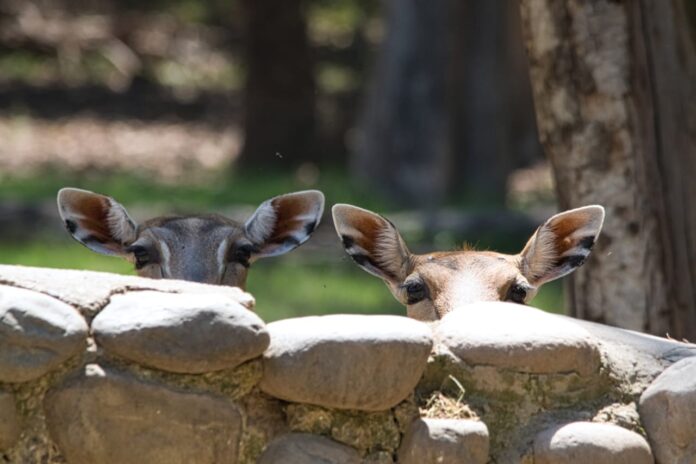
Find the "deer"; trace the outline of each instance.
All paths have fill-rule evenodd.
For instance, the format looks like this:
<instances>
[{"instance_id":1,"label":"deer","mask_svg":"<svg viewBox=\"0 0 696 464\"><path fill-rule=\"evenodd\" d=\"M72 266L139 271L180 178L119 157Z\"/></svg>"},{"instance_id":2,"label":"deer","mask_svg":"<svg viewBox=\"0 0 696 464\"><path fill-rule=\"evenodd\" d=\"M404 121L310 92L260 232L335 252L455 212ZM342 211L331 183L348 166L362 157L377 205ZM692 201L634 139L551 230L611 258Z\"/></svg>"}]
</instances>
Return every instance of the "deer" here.
<instances>
[{"instance_id":1,"label":"deer","mask_svg":"<svg viewBox=\"0 0 696 464\"><path fill-rule=\"evenodd\" d=\"M605 215L603 206L592 205L564 211L553 216L536 229L520 253L512 255L488 251L478 251L465 246L462 250L419 254L411 253L394 224L379 214L349 204L335 204L332 209L334 225L345 251L360 268L383 280L395 298L406 307L408 316L423 321L436 321L457 308L469 303L484 301L507 301L522 304L528 303L543 284L562 277L576 270L586 261L601 230Z\"/></svg>"},{"instance_id":2,"label":"deer","mask_svg":"<svg viewBox=\"0 0 696 464\"><path fill-rule=\"evenodd\" d=\"M324 209L324 195L315 189L276 196L261 203L252 215L243 223L215 214L155 217L137 225L123 206L111 197L85 190L73 188L62 188L57 195L59 214L69 234L82 245L97 253L124 258L133 263L138 276L158 279L176 279L216 285L234 286L245 290L249 266L260 258L276 256L289 252L306 242L319 225Z\"/></svg>"}]
</instances>

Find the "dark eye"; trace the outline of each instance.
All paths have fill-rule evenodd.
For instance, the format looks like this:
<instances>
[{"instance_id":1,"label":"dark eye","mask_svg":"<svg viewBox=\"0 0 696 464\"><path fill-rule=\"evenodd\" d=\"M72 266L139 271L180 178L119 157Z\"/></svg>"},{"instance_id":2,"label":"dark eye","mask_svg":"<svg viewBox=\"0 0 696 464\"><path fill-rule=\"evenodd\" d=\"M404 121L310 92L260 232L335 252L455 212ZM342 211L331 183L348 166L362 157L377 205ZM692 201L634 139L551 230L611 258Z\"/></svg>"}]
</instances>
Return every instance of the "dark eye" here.
<instances>
[{"instance_id":1,"label":"dark eye","mask_svg":"<svg viewBox=\"0 0 696 464\"><path fill-rule=\"evenodd\" d=\"M508 290L508 294L506 300L522 304L524 304L526 299L527 295L528 288L523 285L517 284L512 284Z\"/></svg>"},{"instance_id":2,"label":"dark eye","mask_svg":"<svg viewBox=\"0 0 696 464\"><path fill-rule=\"evenodd\" d=\"M404 287L406 291L407 299L407 304L413 304L417 303L421 301L427 297L427 289L424 283L419 280L404 283Z\"/></svg>"},{"instance_id":3,"label":"dark eye","mask_svg":"<svg viewBox=\"0 0 696 464\"><path fill-rule=\"evenodd\" d=\"M235 262L239 263L246 267L250 266L249 260L251 256L255 249L253 245L244 244L233 248L228 256L228 261Z\"/></svg>"},{"instance_id":4,"label":"dark eye","mask_svg":"<svg viewBox=\"0 0 696 464\"><path fill-rule=\"evenodd\" d=\"M133 246L128 249L134 256L135 260L135 265L136 269L140 269L152 262L152 258L150 253L148 249L142 246Z\"/></svg>"}]
</instances>

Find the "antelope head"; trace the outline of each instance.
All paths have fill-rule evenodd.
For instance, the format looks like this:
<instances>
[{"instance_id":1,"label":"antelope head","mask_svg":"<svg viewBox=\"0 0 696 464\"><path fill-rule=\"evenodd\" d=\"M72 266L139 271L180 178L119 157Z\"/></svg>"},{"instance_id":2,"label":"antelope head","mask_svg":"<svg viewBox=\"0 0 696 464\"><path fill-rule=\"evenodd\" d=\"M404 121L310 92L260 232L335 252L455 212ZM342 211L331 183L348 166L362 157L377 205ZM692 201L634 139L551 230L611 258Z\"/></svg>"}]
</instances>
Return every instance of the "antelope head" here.
<instances>
[{"instance_id":1,"label":"antelope head","mask_svg":"<svg viewBox=\"0 0 696 464\"><path fill-rule=\"evenodd\" d=\"M604 208L596 205L574 209L557 214L549 219L536 230L520 253L511 255L488 251L465 250L427 253L420 255L411 253L393 223L378 214L347 204L336 204L332 210L335 227L346 251L361 268L383 280L397 300L407 306L407 315L422 320L437 320L460 305L481 301L508 301L525 304L533 298L541 285L571 273L585 262L600 231L604 220Z\"/></svg>"},{"instance_id":2,"label":"antelope head","mask_svg":"<svg viewBox=\"0 0 696 464\"><path fill-rule=\"evenodd\" d=\"M64 188L59 191L57 197L59 213L68 231L76 240L97 253L122 257L133 263L140 276L161 279L178 279L211 284L245 287L249 266L259 258L281 255L294 249L306 241L319 224L324 209L324 197L321 192L314 190L293 193L277 196L263 202L246 222L241 223L219 215L173 216L157 217L138 224L129 216L125 208L111 197L80 189Z\"/></svg>"}]
</instances>

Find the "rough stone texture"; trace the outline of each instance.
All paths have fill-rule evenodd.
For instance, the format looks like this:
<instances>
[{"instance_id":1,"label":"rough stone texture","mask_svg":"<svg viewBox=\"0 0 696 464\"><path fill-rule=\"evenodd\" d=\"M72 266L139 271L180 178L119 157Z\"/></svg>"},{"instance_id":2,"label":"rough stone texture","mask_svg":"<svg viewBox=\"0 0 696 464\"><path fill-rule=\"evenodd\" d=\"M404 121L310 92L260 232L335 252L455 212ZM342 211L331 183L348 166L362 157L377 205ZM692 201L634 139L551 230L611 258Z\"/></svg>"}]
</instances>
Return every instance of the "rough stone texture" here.
<instances>
[{"instance_id":1,"label":"rough stone texture","mask_svg":"<svg viewBox=\"0 0 696 464\"><path fill-rule=\"evenodd\" d=\"M666 370L645 390L640 399L639 408L640 416L658 462L663 463L696 463L696 358L688 358L674 364Z\"/></svg>"},{"instance_id":2,"label":"rough stone texture","mask_svg":"<svg viewBox=\"0 0 696 464\"><path fill-rule=\"evenodd\" d=\"M254 297L236 287L215 286L175 280L158 280L99 272L41 268L20 266L0 265L0 284L29 289L52 296L79 309L86 316L92 316L107 304L112 296L130 291L153 290L174 293L214 293L226 295L250 309L254 307Z\"/></svg>"},{"instance_id":3,"label":"rough stone texture","mask_svg":"<svg viewBox=\"0 0 696 464\"><path fill-rule=\"evenodd\" d=\"M558 318L533 308L507 303L489 302L466 306L450 313L441 320L435 331L437 341L462 360L472 365L484 365L524 372L542 374L575 372L584 377L598 373L601 357L597 343L585 329L567 320Z\"/></svg>"},{"instance_id":4,"label":"rough stone texture","mask_svg":"<svg viewBox=\"0 0 696 464\"><path fill-rule=\"evenodd\" d=\"M236 462L242 425L241 415L237 407L230 401L210 395L179 391L149 383L115 371L105 371L97 364L87 365L84 372L49 392L44 401L48 429L68 462L72 464L94 463L127 464L147 463L156 464Z\"/></svg>"},{"instance_id":5,"label":"rough stone texture","mask_svg":"<svg viewBox=\"0 0 696 464\"><path fill-rule=\"evenodd\" d=\"M258 460L258 464L361 464L361 459L357 452L353 449L324 437L310 434L293 433L278 437L269 444Z\"/></svg>"},{"instance_id":6,"label":"rough stone texture","mask_svg":"<svg viewBox=\"0 0 696 464\"><path fill-rule=\"evenodd\" d=\"M256 315L228 296L217 294L176 294L146 291L114 296L109 304L93 319L92 330L97 341L106 351L147 366L178 373L201 373L232 368L247 360L260 356L269 345L269 337L262 320Z\"/></svg>"},{"instance_id":7,"label":"rough stone texture","mask_svg":"<svg viewBox=\"0 0 696 464\"><path fill-rule=\"evenodd\" d=\"M0 391L0 450L6 449L13 445L20 435L21 429L21 423L18 415L14 396L12 393Z\"/></svg>"},{"instance_id":8,"label":"rough stone texture","mask_svg":"<svg viewBox=\"0 0 696 464\"><path fill-rule=\"evenodd\" d=\"M471 420L445 419L418 419L412 423L404 437L398 453L398 463L403 464L429 464L452 463L485 464L489 458L489 436L487 427L483 422Z\"/></svg>"},{"instance_id":9,"label":"rough stone texture","mask_svg":"<svg viewBox=\"0 0 696 464\"><path fill-rule=\"evenodd\" d=\"M534 464L652 464L654 460L649 446L645 439L636 433L611 424L584 422L575 422L558 427L554 427L539 434L534 441Z\"/></svg>"},{"instance_id":10,"label":"rough stone texture","mask_svg":"<svg viewBox=\"0 0 696 464\"><path fill-rule=\"evenodd\" d=\"M0 382L23 382L38 378L79 352L85 346L88 329L88 325L76 309L56 299L36 292L0 285Z\"/></svg>"},{"instance_id":11,"label":"rough stone texture","mask_svg":"<svg viewBox=\"0 0 696 464\"><path fill-rule=\"evenodd\" d=\"M271 345L264 355L264 376L259 387L268 394L285 400L338 408L377 411L391 408L408 396L416 385L424 370L432 345L431 332L427 325L404 317L388 316L335 315L331 316L296 318L275 322L268 325L271 341Z\"/></svg>"},{"instance_id":12,"label":"rough stone texture","mask_svg":"<svg viewBox=\"0 0 696 464\"><path fill-rule=\"evenodd\" d=\"M401 440L401 434L397 420L391 410L375 412L364 412L349 410L328 409L320 406L305 404L290 404L285 407L286 420L288 425L293 432L301 432L328 436L339 442L355 448L362 454L379 451L395 452Z\"/></svg>"}]
</instances>

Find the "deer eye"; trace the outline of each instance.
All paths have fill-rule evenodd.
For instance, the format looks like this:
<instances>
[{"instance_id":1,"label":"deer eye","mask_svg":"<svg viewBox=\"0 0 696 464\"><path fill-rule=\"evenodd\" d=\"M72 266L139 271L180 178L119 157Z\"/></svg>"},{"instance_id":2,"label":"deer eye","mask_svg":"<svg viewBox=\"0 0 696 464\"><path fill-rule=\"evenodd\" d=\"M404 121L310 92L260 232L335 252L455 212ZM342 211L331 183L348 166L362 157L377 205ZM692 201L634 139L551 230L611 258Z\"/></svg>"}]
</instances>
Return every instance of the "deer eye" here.
<instances>
[{"instance_id":1,"label":"deer eye","mask_svg":"<svg viewBox=\"0 0 696 464\"><path fill-rule=\"evenodd\" d=\"M414 304L419 302L426 298L428 294L427 288L423 281L419 279L406 282L402 285L406 292L407 300L407 304Z\"/></svg>"},{"instance_id":2,"label":"deer eye","mask_svg":"<svg viewBox=\"0 0 696 464\"><path fill-rule=\"evenodd\" d=\"M250 244L246 244L233 247L228 255L228 261L232 262L236 262L241 264L246 267L250 265L249 261L253 252L255 251L255 247Z\"/></svg>"},{"instance_id":3,"label":"deer eye","mask_svg":"<svg viewBox=\"0 0 696 464\"><path fill-rule=\"evenodd\" d=\"M128 248L127 251L133 254L135 261L135 265L136 269L140 269L149 264L153 263L153 257L151 253L147 248L143 246L136 245Z\"/></svg>"},{"instance_id":4,"label":"deer eye","mask_svg":"<svg viewBox=\"0 0 696 464\"><path fill-rule=\"evenodd\" d=\"M521 304L524 304L527 297L528 289L526 286L517 283L513 283L510 287L507 295L506 300Z\"/></svg>"}]
</instances>

